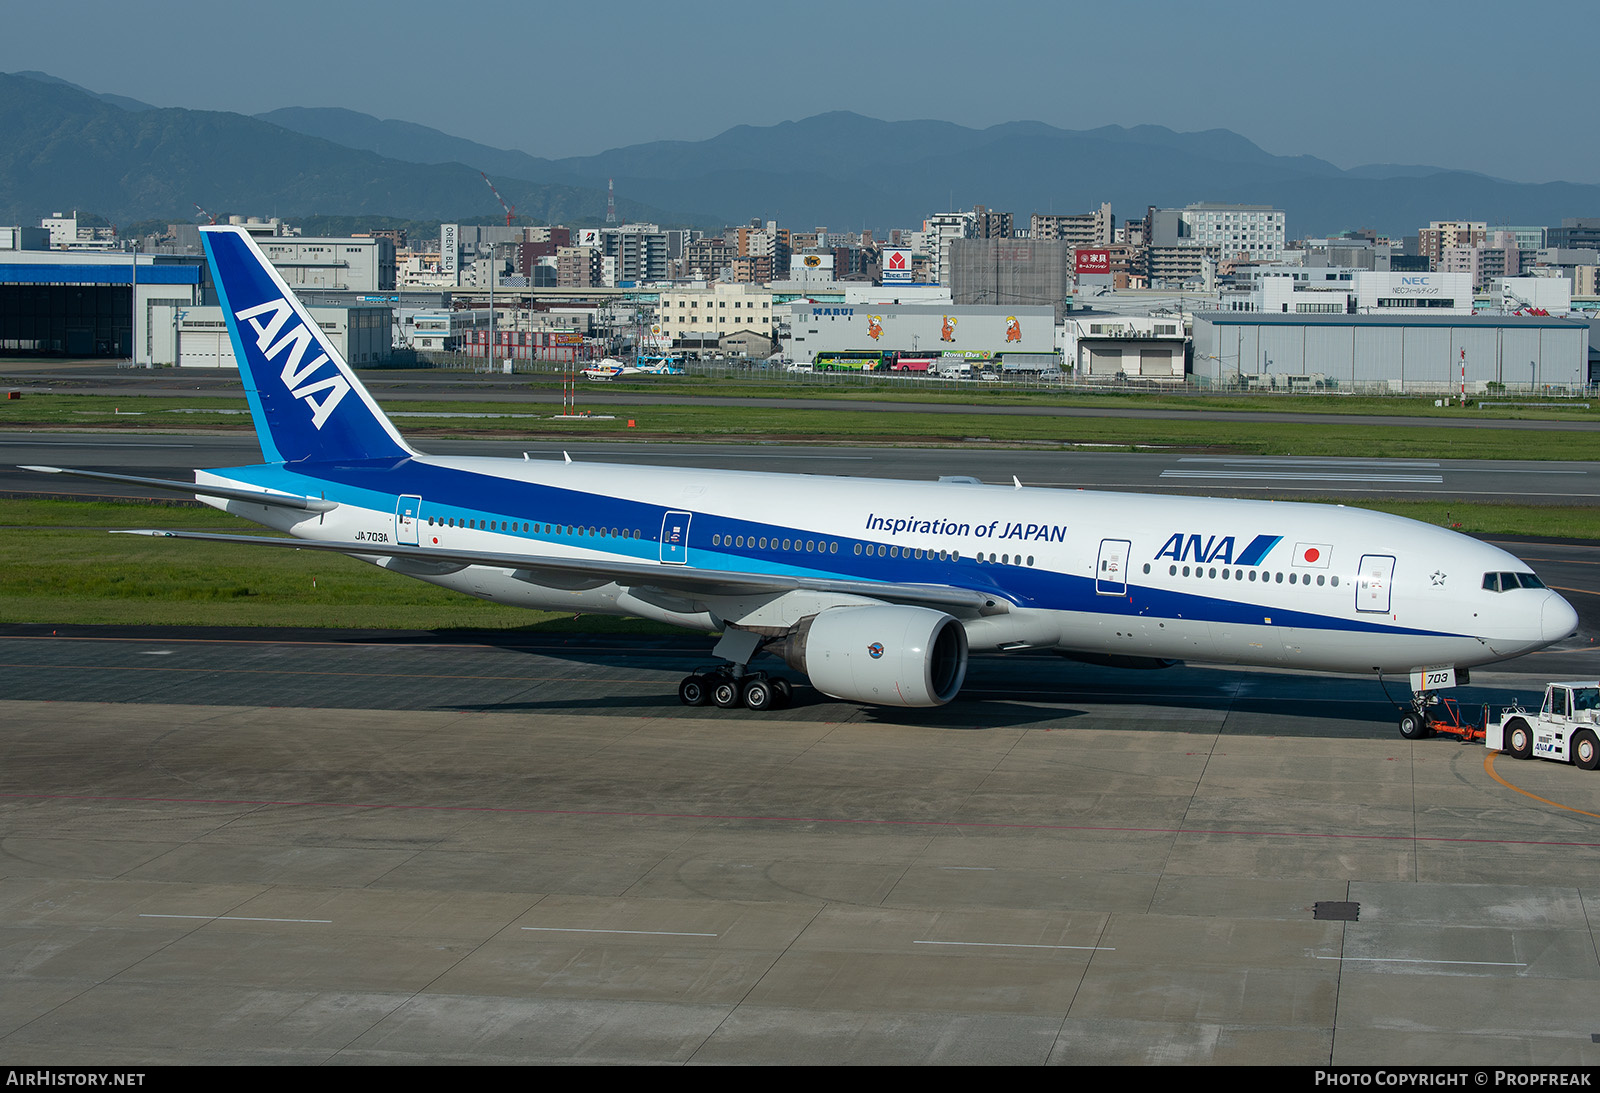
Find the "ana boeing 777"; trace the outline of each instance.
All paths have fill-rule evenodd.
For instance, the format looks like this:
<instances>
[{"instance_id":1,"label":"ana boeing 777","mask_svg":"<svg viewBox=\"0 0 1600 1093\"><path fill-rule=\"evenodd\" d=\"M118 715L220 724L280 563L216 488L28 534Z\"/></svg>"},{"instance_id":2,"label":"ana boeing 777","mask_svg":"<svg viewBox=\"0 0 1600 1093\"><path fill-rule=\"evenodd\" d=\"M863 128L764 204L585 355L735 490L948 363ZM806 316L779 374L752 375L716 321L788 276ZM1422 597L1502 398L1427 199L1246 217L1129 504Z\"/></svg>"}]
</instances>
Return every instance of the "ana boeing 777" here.
<instances>
[{"instance_id":1,"label":"ana boeing 777","mask_svg":"<svg viewBox=\"0 0 1600 1093\"><path fill-rule=\"evenodd\" d=\"M293 538L174 532L146 534L333 551L473 596L530 608L634 616L721 635L713 652L727 666L682 680L681 701L762 709L788 701L788 680L750 666L758 654L776 654L828 696L866 703L920 708L949 702L963 686L969 654L1043 650L1107 665L1156 666L1180 660L1325 672L1386 674L1481 665L1542 648L1574 632L1576 612L1513 555L1468 537L1394 516L1338 506L983 485L965 477L922 483L725 471L429 455L403 438L248 235L234 226L201 228L262 452L257 465L196 471L194 483L108 475L185 493Z\"/></svg>"}]
</instances>

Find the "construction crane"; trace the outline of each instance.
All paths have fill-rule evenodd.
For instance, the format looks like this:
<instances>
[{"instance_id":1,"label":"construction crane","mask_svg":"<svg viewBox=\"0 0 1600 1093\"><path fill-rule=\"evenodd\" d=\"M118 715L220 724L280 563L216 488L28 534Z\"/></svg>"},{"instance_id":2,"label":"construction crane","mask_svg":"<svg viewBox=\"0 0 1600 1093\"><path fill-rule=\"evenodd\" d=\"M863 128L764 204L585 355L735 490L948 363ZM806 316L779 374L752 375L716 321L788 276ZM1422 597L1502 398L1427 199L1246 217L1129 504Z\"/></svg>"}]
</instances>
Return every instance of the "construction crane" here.
<instances>
[{"instance_id":1,"label":"construction crane","mask_svg":"<svg viewBox=\"0 0 1600 1093\"><path fill-rule=\"evenodd\" d=\"M216 224L216 217L198 204L199 203L194 203L194 207L198 210L200 214L208 218L209 224L214 225Z\"/></svg>"},{"instance_id":2,"label":"construction crane","mask_svg":"<svg viewBox=\"0 0 1600 1093\"><path fill-rule=\"evenodd\" d=\"M506 215L506 226L511 228L514 212L514 206L508 205L485 173L480 171L481 176L505 211Z\"/></svg>"}]
</instances>

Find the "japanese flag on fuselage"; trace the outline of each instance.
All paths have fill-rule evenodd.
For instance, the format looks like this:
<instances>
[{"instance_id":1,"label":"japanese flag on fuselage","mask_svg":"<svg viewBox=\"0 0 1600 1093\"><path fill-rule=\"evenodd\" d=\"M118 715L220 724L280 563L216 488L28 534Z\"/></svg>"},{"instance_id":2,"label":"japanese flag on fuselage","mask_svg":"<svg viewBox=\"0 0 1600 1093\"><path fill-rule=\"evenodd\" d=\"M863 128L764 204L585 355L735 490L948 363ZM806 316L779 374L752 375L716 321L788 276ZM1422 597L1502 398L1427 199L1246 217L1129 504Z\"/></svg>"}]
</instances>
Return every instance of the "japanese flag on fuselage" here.
<instances>
[{"instance_id":1,"label":"japanese flag on fuselage","mask_svg":"<svg viewBox=\"0 0 1600 1093\"><path fill-rule=\"evenodd\" d=\"M1331 545L1316 543L1296 543L1293 565L1299 567L1326 568L1329 564L1332 549Z\"/></svg>"}]
</instances>

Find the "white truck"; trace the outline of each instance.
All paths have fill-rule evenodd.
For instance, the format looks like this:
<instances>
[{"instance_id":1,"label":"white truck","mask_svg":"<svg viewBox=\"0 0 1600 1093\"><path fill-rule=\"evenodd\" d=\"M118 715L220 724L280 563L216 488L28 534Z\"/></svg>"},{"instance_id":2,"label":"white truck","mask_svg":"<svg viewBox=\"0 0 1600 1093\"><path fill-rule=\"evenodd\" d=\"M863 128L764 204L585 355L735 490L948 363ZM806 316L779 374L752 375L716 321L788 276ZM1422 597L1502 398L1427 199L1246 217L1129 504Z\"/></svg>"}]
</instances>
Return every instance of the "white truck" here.
<instances>
[{"instance_id":1,"label":"white truck","mask_svg":"<svg viewBox=\"0 0 1600 1093\"><path fill-rule=\"evenodd\" d=\"M1600 769L1600 682L1595 681L1551 682L1547 688L1542 708L1538 712L1526 711L1514 707L1503 711L1499 722L1486 725L1485 744L1489 749L1502 751L1518 759L1535 757L1572 763L1585 770Z\"/></svg>"}]
</instances>

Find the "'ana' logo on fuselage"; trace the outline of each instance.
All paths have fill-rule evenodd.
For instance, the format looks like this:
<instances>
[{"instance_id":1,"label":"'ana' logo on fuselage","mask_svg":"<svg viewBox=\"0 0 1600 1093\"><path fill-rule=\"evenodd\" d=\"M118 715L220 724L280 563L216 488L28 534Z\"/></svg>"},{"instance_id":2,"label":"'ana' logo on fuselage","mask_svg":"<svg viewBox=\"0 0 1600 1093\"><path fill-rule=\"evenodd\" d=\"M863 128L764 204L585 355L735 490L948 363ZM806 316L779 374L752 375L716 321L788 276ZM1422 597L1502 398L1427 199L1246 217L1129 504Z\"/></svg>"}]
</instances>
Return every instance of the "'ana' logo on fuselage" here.
<instances>
[{"instance_id":1,"label":"'ana' logo on fuselage","mask_svg":"<svg viewBox=\"0 0 1600 1093\"><path fill-rule=\"evenodd\" d=\"M292 396L305 402L313 411L312 423L318 431L350 389L350 383L335 369L333 374L311 382L307 382L322 365L331 362L326 353L321 353L308 364L304 363L306 352L313 343L313 333L299 320L279 338L280 332L291 319L295 319L293 310L286 300L276 299L236 312L236 318L249 324L257 335L256 344L269 363L282 352L284 357L280 378ZM319 400L314 396L323 391L328 392Z\"/></svg>"},{"instance_id":2,"label":"'ana' logo on fuselage","mask_svg":"<svg viewBox=\"0 0 1600 1093\"><path fill-rule=\"evenodd\" d=\"M1196 534L1174 533L1153 557L1158 558L1169 558L1176 562L1192 561L1203 563L1219 562L1228 565L1256 566L1260 564L1268 552L1281 540L1281 536L1257 535L1240 551L1236 551L1236 540L1234 536L1203 536Z\"/></svg>"}]
</instances>

